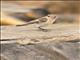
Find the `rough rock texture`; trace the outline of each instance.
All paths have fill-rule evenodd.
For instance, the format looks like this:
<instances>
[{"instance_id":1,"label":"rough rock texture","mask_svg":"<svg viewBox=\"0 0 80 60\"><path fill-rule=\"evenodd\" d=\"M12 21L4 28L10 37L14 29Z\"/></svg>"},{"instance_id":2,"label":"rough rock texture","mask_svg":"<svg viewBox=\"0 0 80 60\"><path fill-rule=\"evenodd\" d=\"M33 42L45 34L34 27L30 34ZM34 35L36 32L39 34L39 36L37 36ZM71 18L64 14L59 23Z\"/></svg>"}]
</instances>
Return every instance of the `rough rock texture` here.
<instances>
[{"instance_id":1,"label":"rough rock texture","mask_svg":"<svg viewBox=\"0 0 80 60\"><path fill-rule=\"evenodd\" d=\"M34 24L32 25L19 27L13 26L1 26L1 37L0 41L1 39L1 43L0 45L1 45L0 49L1 49L0 53L1 57L2 60L79 60L80 58L80 35L79 31L80 31L79 27L80 27L78 24L54 24L47 27L43 27L49 30L46 32L41 31L37 28L36 28Z\"/></svg>"},{"instance_id":2,"label":"rough rock texture","mask_svg":"<svg viewBox=\"0 0 80 60\"><path fill-rule=\"evenodd\" d=\"M12 44L2 44L1 47L2 47L1 50L1 57L5 58L7 60L79 60L80 58L80 47L79 49L80 45L80 44L76 43L64 42L60 42L58 43L46 43L38 44L30 45L26 45Z\"/></svg>"}]
</instances>

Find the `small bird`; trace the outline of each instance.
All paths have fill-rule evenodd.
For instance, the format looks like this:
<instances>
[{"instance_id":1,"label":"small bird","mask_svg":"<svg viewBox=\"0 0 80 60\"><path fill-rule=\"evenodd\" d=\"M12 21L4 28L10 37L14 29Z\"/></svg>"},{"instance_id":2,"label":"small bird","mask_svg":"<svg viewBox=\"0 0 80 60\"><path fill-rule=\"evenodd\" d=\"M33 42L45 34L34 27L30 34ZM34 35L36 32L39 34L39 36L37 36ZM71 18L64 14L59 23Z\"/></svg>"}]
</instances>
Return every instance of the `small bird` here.
<instances>
[{"instance_id":1,"label":"small bird","mask_svg":"<svg viewBox=\"0 0 80 60\"><path fill-rule=\"evenodd\" d=\"M47 26L53 24L56 20L57 19L56 15L49 14L49 15L35 20L29 22L25 24L19 25L15 25L18 26L23 26L32 24L36 23L38 28L43 31L47 31L48 30L41 27Z\"/></svg>"}]
</instances>

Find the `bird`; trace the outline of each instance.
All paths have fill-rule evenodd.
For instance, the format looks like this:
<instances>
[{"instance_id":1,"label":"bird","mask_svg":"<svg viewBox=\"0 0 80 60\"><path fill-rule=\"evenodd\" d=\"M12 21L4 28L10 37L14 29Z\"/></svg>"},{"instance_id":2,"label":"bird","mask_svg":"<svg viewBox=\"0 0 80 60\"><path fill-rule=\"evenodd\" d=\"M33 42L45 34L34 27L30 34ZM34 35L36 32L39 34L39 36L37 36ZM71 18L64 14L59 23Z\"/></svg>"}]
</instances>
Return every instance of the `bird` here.
<instances>
[{"instance_id":1,"label":"bird","mask_svg":"<svg viewBox=\"0 0 80 60\"><path fill-rule=\"evenodd\" d=\"M15 25L18 26L24 26L32 24L35 24L36 23L38 28L42 31L46 31L48 30L41 27L47 26L52 24L56 21L57 17L57 16L52 14L48 14L48 15L37 19L29 22L25 24L19 25Z\"/></svg>"}]
</instances>

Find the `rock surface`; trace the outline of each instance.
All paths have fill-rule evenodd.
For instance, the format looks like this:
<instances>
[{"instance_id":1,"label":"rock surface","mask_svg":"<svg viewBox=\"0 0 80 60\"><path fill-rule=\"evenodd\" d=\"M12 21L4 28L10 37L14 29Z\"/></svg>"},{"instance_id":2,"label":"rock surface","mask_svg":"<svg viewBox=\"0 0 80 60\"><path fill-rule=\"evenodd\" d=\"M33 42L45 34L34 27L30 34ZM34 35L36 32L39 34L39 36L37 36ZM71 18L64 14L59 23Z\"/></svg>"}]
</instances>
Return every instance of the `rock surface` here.
<instances>
[{"instance_id":1,"label":"rock surface","mask_svg":"<svg viewBox=\"0 0 80 60\"><path fill-rule=\"evenodd\" d=\"M1 26L1 40L0 38L1 43L0 45L1 45L0 49L1 49L0 53L1 57L2 60L79 60L80 58L80 36L79 29L80 31L79 27L80 27L78 24L54 24L47 27L45 27L43 28L50 29L46 32L41 31L37 28L36 28L34 24L32 25L19 27L13 26Z\"/></svg>"}]
</instances>

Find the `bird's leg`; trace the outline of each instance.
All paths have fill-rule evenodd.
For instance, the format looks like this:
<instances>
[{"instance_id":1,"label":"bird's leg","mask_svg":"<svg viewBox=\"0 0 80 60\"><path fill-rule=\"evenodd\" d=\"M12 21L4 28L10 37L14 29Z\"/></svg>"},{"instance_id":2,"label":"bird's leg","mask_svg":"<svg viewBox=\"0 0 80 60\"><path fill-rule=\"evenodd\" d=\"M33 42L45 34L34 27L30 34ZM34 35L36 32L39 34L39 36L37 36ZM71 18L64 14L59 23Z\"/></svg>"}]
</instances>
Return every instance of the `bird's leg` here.
<instances>
[{"instance_id":1,"label":"bird's leg","mask_svg":"<svg viewBox=\"0 0 80 60\"><path fill-rule=\"evenodd\" d=\"M44 32L47 32L48 30L49 29L45 29L40 26L39 28L38 26L39 30L40 30Z\"/></svg>"}]
</instances>

